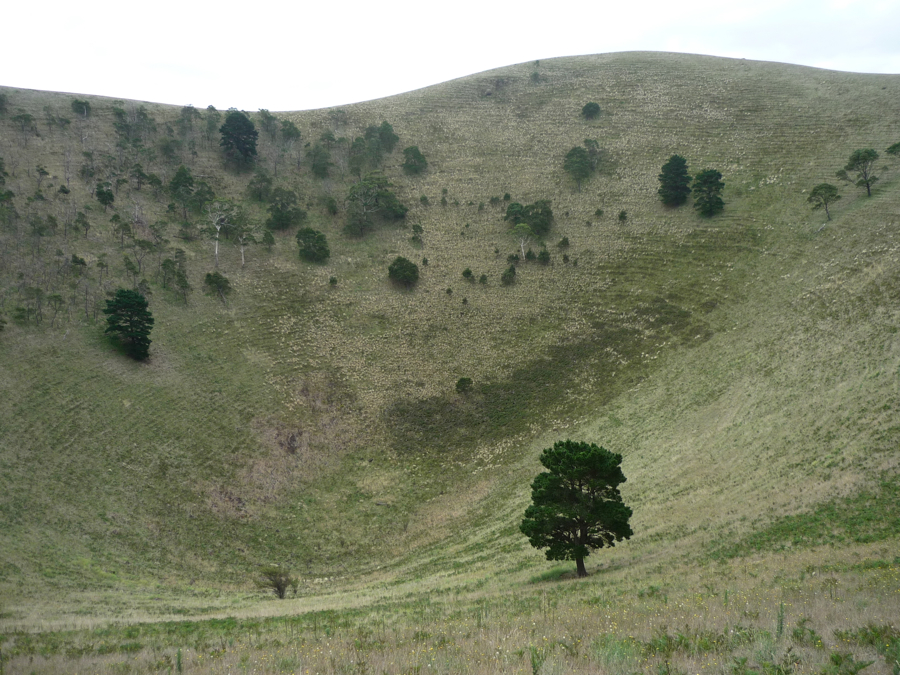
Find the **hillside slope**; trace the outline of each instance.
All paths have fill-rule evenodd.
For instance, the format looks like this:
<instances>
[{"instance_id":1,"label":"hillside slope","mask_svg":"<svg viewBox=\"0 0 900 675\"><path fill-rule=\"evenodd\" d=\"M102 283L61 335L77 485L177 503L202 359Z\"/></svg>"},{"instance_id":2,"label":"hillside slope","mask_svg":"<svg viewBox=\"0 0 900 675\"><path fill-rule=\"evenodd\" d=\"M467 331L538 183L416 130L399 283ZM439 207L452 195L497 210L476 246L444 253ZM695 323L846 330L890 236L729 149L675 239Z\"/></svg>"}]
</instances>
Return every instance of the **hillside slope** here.
<instances>
[{"instance_id":1,"label":"hillside slope","mask_svg":"<svg viewBox=\"0 0 900 675\"><path fill-rule=\"evenodd\" d=\"M110 212L90 197L98 179L125 175L130 158L114 125L116 106L137 120L141 104L90 98L91 116L54 125L76 96L7 89L0 148L18 213L2 233L2 307L8 322L0 338L0 588L20 607L48 583L77 606L80 592L100 593L108 605L158 609L158 598L200 586L214 596L247 590L254 566L274 562L291 565L309 578L378 575L431 575L452 568L518 570L541 564L516 530L540 448L563 436L582 437L623 453L637 536L610 560L661 561L677 551L691 557L739 555L768 547L895 540L896 500L887 497L897 473L898 162L885 155L874 195L846 186L828 224L805 201L811 187L832 178L855 148L883 150L900 139L900 76L845 74L785 65L667 54L637 53L558 59L500 69L395 97L329 110L277 114L300 128L303 144L333 133L331 176L320 180L309 171L308 148L281 156L277 136L260 135L260 160L279 185L299 191L311 226L326 233L332 251L327 264L300 262L291 232L277 234L274 248L252 247L243 268L236 247L222 252L219 267L236 289L226 305L202 292L204 275L214 269L210 240L179 241L180 219L166 208L169 196L124 183ZM182 247L194 291L185 303L147 267L155 323L149 363L129 362L102 334L104 292L129 284L112 213L128 218L140 211L140 223L165 222L160 260ZM203 114L186 130L181 108L142 104L156 126L142 138L145 162L167 184L182 161L220 196L240 201L259 223L266 207L248 200L250 174L226 170L215 135L205 135ZM401 139L382 167L410 212L404 220L357 239L344 236L345 196L353 181L340 138L351 139L387 120ZM702 220L688 207L665 209L656 196L660 166L673 152L685 156L693 173L710 166L725 175L725 212ZM521 263L513 286L500 286L500 275L517 246L503 220L505 194L522 203L551 199L556 222L546 239L551 264ZM859 494L877 516L864 536L836 525L785 542L776 526L786 514L813 514ZM592 138L606 151L600 169L579 191L561 168L566 151ZM29 303L29 287L64 297L55 319L12 321L16 309ZM399 254L420 263L421 280L409 293L390 285L386 267ZM41 223L79 210L94 223L88 232L39 232ZM400 149L417 144L430 163L422 176L405 176ZM73 253L87 260L87 271L77 279L66 264ZM592 122L578 115L587 101L597 101L603 113ZM454 389L459 377L472 377L474 390L463 396ZM96 161L95 175L81 179L78 166ZM323 204L330 195L340 206L335 216ZM487 284L465 281L466 267Z\"/></svg>"}]
</instances>

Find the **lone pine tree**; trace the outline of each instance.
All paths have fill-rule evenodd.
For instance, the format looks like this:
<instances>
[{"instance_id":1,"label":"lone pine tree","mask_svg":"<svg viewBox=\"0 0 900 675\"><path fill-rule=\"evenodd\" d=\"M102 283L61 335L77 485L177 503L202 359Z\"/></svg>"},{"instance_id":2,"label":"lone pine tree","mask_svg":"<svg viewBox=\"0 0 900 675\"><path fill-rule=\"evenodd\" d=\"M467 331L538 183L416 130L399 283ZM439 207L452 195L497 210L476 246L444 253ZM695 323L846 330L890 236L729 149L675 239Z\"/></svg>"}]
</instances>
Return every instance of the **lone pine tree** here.
<instances>
[{"instance_id":1,"label":"lone pine tree","mask_svg":"<svg viewBox=\"0 0 900 675\"><path fill-rule=\"evenodd\" d=\"M621 468L622 456L591 443L567 440L556 442L553 447L544 450L539 460L548 471L537 475L532 484L532 505L527 508L520 529L535 548L545 548L547 560L575 560L578 577L587 576L584 561L592 549L614 546L615 542L630 538L633 533L628 523L633 511L623 503L618 486L626 480Z\"/></svg>"}]
</instances>

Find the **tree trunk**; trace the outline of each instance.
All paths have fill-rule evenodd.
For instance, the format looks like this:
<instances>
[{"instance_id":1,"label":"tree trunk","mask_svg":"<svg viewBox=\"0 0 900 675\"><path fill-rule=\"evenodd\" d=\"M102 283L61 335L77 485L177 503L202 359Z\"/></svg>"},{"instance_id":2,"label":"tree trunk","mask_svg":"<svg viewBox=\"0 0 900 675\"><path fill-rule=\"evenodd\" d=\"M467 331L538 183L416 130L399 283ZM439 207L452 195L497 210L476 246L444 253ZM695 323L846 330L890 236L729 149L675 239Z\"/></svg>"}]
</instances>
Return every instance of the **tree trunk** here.
<instances>
[{"instance_id":1,"label":"tree trunk","mask_svg":"<svg viewBox=\"0 0 900 675\"><path fill-rule=\"evenodd\" d=\"M577 575L579 578L588 576L586 570L584 563L584 559L581 557L576 557L576 563Z\"/></svg>"}]
</instances>

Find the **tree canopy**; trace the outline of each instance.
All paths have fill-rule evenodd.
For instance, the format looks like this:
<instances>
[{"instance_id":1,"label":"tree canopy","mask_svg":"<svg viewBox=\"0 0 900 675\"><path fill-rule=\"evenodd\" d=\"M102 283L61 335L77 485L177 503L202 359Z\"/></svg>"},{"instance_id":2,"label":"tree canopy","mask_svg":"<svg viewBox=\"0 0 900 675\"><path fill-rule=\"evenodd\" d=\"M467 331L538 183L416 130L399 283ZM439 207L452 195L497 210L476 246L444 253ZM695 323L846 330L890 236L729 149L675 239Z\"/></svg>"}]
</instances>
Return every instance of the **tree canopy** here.
<instances>
[{"instance_id":1,"label":"tree canopy","mask_svg":"<svg viewBox=\"0 0 900 675\"><path fill-rule=\"evenodd\" d=\"M319 231L307 227L299 230L296 236L299 248L299 257L310 262L322 262L326 260L330 257L330 252L325 234Z\"/></svg>"},{"instance_id":2,"label":"tree canopy","mask_svg":"<svg viewBox=\"0 0 900 675\"><path fill-rule=\"evenodd\" d=\"M247 166L252 164L257 154L257 147L258 133L252 120L246 115L236 110L229 110L225 117L225 121L220 128L221 138L220 145L223 149L228 160L239 166Z\"/></svg>"},{"instance_id":3,"label":"tree canopy","mask_svg":"<svg viewBox=\"0 0 900 675\"><path fill-rule=\"evenodd\" d=\"M691 192L691 177L688 173L686 159L677 154L671 156L663 166L659 178L660 185L658 192L661 201L667 206L679 206L685 203Z\"/></svg>"},{"instance_id":4,"label":"tree canopy","mask_svg":"<svg viewBox=\"0 0 900 675\"><path fill-rule=\"evenodd\" d=\"M827 219L831 220L828 206L841 198L836 187L830 184L822 183L813 188L807 200L812 205L813 211L823 207L826 212Z\"/></svg>"},{"instance_id":5,"label":"tree canopy","mask_svg":"<svg viewBox=\"0 0 900 675\"><path fill-rule=\"evenodd\" d=\"M581 115L586 119L591 120L596 118L600 115L601 111L599 104L595 102L589 102L582 108Z\"/></svg>"},{"instance_id":6,"label":"tree canopy","mask_svg":"<svg viewBox=\"0 0 900 675\"><path fill-rule=\"evenodd\" d=\"M510 226L514 227L522 222L529 225L533 233L538 236L544 236L548 232L554 221L550 200L539 200L526 206L514 201L508 205L504 219L510 222Z\"/></svg>"},{"instance_id":7,"label":"tree canopy","mask_svg":"<svg viewBox=\"0 0 900 675\"><path fill-rule=\"evenodd\" d=\"M871 196L871 186L880 179L874 175L874 165L880 155L873 149L858 149L853 152L844 168L836 173L837 177L848 182L855 182L856 187L865 187L867 191L867 196ZM855 175L852 178L848 173Z\"/></svg>"},{"instance_id":8,"label":"tree canopy","mask_svg":"<svg viewBox=\"0 0 900 675\"><path fill-rule=\"evenodd\" d=\"M577 146L570 149L566 155L564 161L563 168L576 182L578 190L580 192L582 182L590 176L593 170L592 163L586 148Z\"/></svg>"},{"instance_id":9,"label":"tree canopy","mask_svg":"<svg viewBox=\"0 0 900 675\"><path fill-rule=\"evenodd\" d=\"M266 227L272 230L283 230L304 222L307 216L307 212L298 206L298 196L294 191L283 188L275 188L270 195L268 210L270 215L265 224Z\"/></svg>"},{"instance_id":10,"label":"tree canopy","mask_svg":"<svg viewBox=\"0 0 900 675\"><path fill-rule=\"evenodd\" d=\"M151 341L149 336L154 322L152 315L148 308L148 302L142 294L134 290L118 289L112 299L106 301L106 308L102 310L107 317L107 327L104 332L115 335L123 342L129 355L136 360L143 360L148 358Z\"/></svg>"},{"instance_id":11,"label":"tree canopy","mask_svg":"<svg viewBox=\"0 0 900 675\"><path fill-rule=\"evenodd\" d=\"M345 232L352 236L362 236L374 227L376 218L381 218L387 220L399 220L405 217L408 210L390 189L393 185L384 175L378 172L371 172L350 188L347 195L348 217Z\"/></svg>"},{"instance_id":12,"label":"tree canopy","mask_svg":"<svg viewBox=\"0 0 900 675\"><path fill-rule=\"evenodd\" d=\"M595 549L614 546L617 541L631 538L633 531L628 523L633 511L623 503L619 487L626 479L621 468L622 457L592 443L564 440L543 451L540 460L547 471L537 475L532 484L532 505L527 508L520 529L535 548L546 549L547 560L575 560L578 577L587 576L583 560Z\"/></svg>"},{"instance_id":13,"label":"tree canopy","mask_svg":"<svg viewBox=\"0 0 900 675\"><path fill-rule=\"evenodd\" d=\"M405 173L412 175L416 175L422 173L426 170L428 164L426 159L417 146L411 146L403 150L405 160L402 166Z\"/></svg>"},{"instance_id":14,"label":"tree canopy","mask_svg":"<svg viewBox=\"0 0 900 675\"><path fill-rule=\"evenodd\" d=\"M720 172L712 169L706 169L698 174L694 179L692 189L694 196L694 207L702 216L711 217L724 209L724 202L721 198L720 194L725 185Z\"/></svg>"},{"instance_id":15,"label":"tree canopy","mask_svg":"<svg viewBox=\"0 0 900 675\"><path fill-rule=\"evenodd\" d=\"M388 269L388 274L390 279L395 282L409 288L417 282L419 277L419 271L417 265L404 257L398 256L390 265Z\"/></svg>"}]
</instances>

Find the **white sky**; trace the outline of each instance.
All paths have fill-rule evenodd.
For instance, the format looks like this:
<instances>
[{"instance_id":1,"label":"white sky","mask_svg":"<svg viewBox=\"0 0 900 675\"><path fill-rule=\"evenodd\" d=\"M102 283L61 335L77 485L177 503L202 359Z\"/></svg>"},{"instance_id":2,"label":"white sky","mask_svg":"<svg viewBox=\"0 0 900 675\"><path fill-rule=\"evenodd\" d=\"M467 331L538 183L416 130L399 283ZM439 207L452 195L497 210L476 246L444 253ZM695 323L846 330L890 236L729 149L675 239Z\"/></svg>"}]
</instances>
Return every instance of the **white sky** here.
<instances>
[{"instance_id":1,"label":"white sky","mask_svg":"<svg viewBox=\"0 0 900 675\"><path fill-rule=\"evenodd\" d=\"M576 0L529 9L528 3L467 0L433 3L404 0L345 0L341 2L250 2L200 3L195 0L47 0L6 3L0 46L0 85L205 107L282 111L327 107L388 96L502 66L560 56L640 50L684 52L792 63L855 72L900 73L900 0L654 0Z\"/></svg>"}]
</instances>

